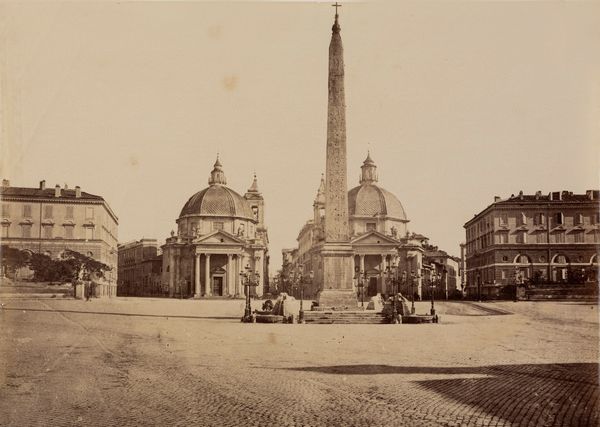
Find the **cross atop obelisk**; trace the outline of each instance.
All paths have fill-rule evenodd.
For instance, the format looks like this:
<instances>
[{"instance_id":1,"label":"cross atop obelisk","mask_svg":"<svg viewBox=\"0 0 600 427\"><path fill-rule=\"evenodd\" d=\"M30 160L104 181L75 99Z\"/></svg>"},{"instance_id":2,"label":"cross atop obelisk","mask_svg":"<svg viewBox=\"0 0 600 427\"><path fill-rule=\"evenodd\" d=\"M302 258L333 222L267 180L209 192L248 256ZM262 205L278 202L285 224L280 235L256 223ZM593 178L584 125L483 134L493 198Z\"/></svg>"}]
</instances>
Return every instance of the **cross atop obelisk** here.
<instances>
[{"instance_id":1,"label":"cross atop obelisk","mask_svg":"<svg viewBox=\"0 0 600 427\"><path fill-rule=\"evenodd\" d=\"M338 15L338 7L341 7L342 5L336 2L336 3L332 5L332 6L336 8L335 14Z\"/></svg>"}]
</instances>

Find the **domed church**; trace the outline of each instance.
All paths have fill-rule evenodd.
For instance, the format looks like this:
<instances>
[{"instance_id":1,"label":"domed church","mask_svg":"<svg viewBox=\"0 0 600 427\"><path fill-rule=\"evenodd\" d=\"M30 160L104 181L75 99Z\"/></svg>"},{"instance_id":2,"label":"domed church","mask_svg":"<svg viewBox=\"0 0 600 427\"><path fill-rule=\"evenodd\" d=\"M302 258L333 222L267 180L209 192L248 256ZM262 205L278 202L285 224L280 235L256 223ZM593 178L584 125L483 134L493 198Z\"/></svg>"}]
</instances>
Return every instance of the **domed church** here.
<instances>
[{"instance_id":1,"label":"domed church","mask_svg":"<svg viewBox=\"0 0 600 427\"><path fill-rule=\"evenodd\" d=\"M183 207L177 221L177 233L173 231L163 247L163 283L168 284L169 296L191 297L195 298L210 297L236 297L245 295L240 275L247 267L260 273L259 285L251 290L251 294L260 296L268 290L268 238L267 229L264 223L264 198L259 190L256 175L250 187L243 197L228 186L222 164L218 156L208 181L209 186L191 196Z\"/></svg>"},{"instance_id":2,"label":"domed church","mask_svg":"<svg viewBox=\"0 0 600 427\"><path fill-rule=\"evenodd\" d=\"M426 238L420 235L409 235L407 225L409 220L402 204L396 196L378 184L377 167L369 152L361 167L361 173L359 177L359 185L348 191L349 231L353 253L354 270L359 272L363 281L365 295L370 296L389 292L384 276L386 268L396 264L406 271L421 271L423 264L423 249L422 245ZM325 182L322 177L313 205L314 217L304 225L297 238L298 248L294 251L293 262L301 266L304 271L314 270L315 282L319 280L322 260L319 256L320 246L324 243ZM318 282L306 287L307 296L318 291ZM421 277L415 279L415 291L421 295ZM358 277L354 277L354 286L358 285Z\"/></svg>"}]
</instances>

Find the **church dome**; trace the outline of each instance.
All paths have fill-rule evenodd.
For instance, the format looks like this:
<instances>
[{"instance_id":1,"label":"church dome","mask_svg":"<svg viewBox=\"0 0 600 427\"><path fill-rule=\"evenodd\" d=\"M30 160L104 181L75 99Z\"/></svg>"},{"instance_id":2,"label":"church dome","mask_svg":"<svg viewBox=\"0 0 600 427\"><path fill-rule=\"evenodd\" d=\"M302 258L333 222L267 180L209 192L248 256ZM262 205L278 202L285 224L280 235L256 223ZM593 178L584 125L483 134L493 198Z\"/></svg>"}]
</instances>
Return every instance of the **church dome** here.
<instances>
[{"instance_id":1,"label":"church dome","mask_svg":"<svg viewBox=\"0 0 600 427\"><path fill-rule=\"evenodd\" d=\"M188 215L216 216L223 217L234 217L255 220L251 208L245 199L235 191L226 186L226 179L218 158L209 179L209 186L193 195L185 204L179 216L181 217Z\"/></svg>"},{"instance_id":2,"label":"church dome","mask_svg":"<svg viewBox=\"0 0 600 427\"><path fill-rule=\"evenodd\" d=\"M375 216L382 215L401 220L407 220L407 216L401 203L395 195L388 191L377 185L377 173L375 164L369 154L361 167L362 171L360 182L362 184L352 189L348 193L349 215L364 216Z\"/></svg>"}]
</instances>

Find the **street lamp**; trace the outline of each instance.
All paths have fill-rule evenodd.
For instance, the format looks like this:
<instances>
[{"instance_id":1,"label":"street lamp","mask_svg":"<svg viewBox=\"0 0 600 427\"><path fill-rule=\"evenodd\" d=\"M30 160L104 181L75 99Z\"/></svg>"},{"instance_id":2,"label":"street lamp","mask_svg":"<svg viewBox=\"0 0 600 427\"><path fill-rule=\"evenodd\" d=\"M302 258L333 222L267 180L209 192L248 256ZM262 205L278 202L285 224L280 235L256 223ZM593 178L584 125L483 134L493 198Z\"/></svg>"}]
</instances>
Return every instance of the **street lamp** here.
<instances>
[{"instance_id":1,"label":"street lamp","mask_svg":"<svg viewBox=\"0 0 600 427\"><path fill-rule=\"evenodd\" d=\"M396 285L397 285L399 281L397 275L398 271L398 267L394 263L390 269L389 265L386 269L387 281L388 285L389 283L392 287L392 303L393 307L392 318L392 323L396 324L400 323L399 318L396 301L397 299Z\"/></svg>"},{"instance_id":2,"label":"street lamp","mask_svg":"<svg viewBox=\"0 0 600 427\"><path fill-rule=\"evenodd\" d=\"M250 288L258 286L260 279L260 274L256 271L252 272L251 268L247 265L244 272L240 272L242 283L246 290L246 303L244 315L241 322L253 322L254 320L251 310L250 292Z\"/></svg>"},{"instance_id":3,"label":"street lamp","mask_svg":"<svg viewBox=\"0 0 600 427\"><path fill-rule=\"evenodd\" d=\"M356 275L355 278L357 279L359 291L361 298L361 308L365 309L364 308L364 283L366 280L366 272L360 271L358 267L356 267L355 270ZM363 277L364 275L364 279L363 281Z\"/></svg>"},{"instance_id":4,"label":"street lamp","mask_svg":"<svg viewBox=\"0 0 600 427\"><path fill-rule=\"evenodd\" d=\"M411 314L415 314L414 295L414 283L417 276L417 275L414 271L411 271Z\"/></svg>"},{"instance_id":5,"label":"street lamp","mask_svg":"<svg viewBox=\"0 0 600 427\"><path fill-rule=\"evenodd\" d=\"M300 323L305 323L304 318L303 302L304 296L304 283L302 280L302 275L300 275L301 286L300 291L301 291L300 298L299 324ZM314 276L314 272L311 270L309 273L309 283L312 283Z\"/></svg>"},{"instance_id":6,"label":"street lamp","mask_svg":"<svg viewBox=\"0 0 600 427\"><path fill-rule=\"evenodd\" d=\"M434 298L435 282L438 281L441 285L441 275L434 271L432 274L430 281L431 302L431 308L430 313L433 317L435 315Z\"/></svg>"},{"instance_id":7,"label":"street lamp","mask_svg":"<svg viewBox=\"0 0 600 427\"><path fill-rule=\"evenodd\" d=\"M481 276L479 271L477 271L476 275L477 279L478 297L478 302L481 302Z\"/></svg>"}]
</instances>

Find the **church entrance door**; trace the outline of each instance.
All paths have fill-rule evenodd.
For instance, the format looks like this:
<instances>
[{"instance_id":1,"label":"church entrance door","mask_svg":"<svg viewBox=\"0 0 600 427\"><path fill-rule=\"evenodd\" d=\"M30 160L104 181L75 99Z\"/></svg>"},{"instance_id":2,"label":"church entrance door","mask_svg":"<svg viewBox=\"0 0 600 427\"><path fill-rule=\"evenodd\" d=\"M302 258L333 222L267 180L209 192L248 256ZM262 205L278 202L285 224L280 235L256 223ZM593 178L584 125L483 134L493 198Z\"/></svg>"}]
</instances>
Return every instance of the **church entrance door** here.
<instances>
[{"instance_id":1,"label":"church entrance door","mask_svg":"<svg viewBox=\"0 0 600 427\"><path fill-rule=\"evenodd\" d=\"M369 297L377 295L377 284L378 282L377 277L369 277L369 280L367 294Z\"/></svg>"},{"instance_id":2,"label":"church entrance door","mask_svg":"<svg viewBox=\"0 0 600 427\"><path fill-rule=\"evenodd\" d=\"M223 285L224 277L222 276L214 276L213 279L213 287L212 291L213 295L218 296L222 296L223 294Z\"/></svg>"}]
</instances>

